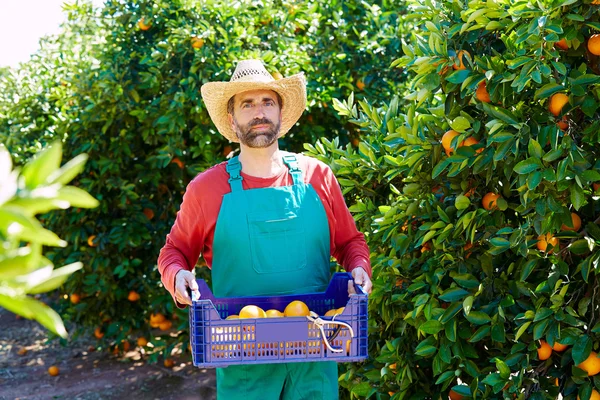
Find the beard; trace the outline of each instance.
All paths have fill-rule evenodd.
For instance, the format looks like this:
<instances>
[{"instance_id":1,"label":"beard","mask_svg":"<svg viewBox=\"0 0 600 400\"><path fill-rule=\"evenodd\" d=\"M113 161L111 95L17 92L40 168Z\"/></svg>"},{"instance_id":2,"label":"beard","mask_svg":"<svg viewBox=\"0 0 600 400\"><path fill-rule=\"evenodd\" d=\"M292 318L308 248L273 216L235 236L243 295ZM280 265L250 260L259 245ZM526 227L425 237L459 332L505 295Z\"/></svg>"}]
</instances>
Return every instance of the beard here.
<instances>
[{"instance_id":1,"label":"beard","mask_svg":"<svg viewBox=\"0 0 600 400\"><path fill-rule=\"evenodd\" d=\"M254 120L244 126L240 126L234 117L236 132L236 134L241 143L250 148L265 148L271 146L277 140L280 129L280 122L275 125L269 120L265 118L258 120ZM258 125L268 125L269 128L262 130L252 129Z\"/></svg>"}]
</instances>

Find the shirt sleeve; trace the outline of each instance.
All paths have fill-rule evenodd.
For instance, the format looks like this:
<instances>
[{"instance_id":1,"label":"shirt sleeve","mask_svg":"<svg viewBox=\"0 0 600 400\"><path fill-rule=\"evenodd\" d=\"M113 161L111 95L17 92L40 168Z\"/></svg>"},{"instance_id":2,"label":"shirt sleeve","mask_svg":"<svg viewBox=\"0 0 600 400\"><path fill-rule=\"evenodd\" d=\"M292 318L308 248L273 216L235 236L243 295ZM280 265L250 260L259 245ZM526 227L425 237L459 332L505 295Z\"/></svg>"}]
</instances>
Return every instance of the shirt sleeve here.
<instances>
[{"instance_id":1,"label":"shirt sleeve","mask_svg":"<svg viewBox=\"0 0 600 400\"><path fill-rule=\"evenodd\" d=\"M357 230L355 222L345 202L341 188L336 178L331 169L328 166L326 169L325 180L330 193L330 202L334 220L332 224L334 230L333 235L333 247L331 250L332 254L338 262L345 270L349 272L358 267L362 267L371 278L372 272L370 261L370 252L363 234Z\"/></svg>"},{"instance_id":2,"label":"shirt sleeve","mask_svg":"<svg viewBox=\"0 0 600 400\"><path fill-rule=\"evenodd\" d=\"M163 284L172 296L179 308L186 307L175 300L175 277L178 272L183 269L190 271L194 269L199 257L205 241L205 233L204 229L205 225L204 216L200 202L199 196L200 192L196 181L192 181L186 189L180 209L177 214L175 222L166 238L166 242L160 252L158 260L158 269L161 275L161 280Z\"/></svg>"}]
</instances>

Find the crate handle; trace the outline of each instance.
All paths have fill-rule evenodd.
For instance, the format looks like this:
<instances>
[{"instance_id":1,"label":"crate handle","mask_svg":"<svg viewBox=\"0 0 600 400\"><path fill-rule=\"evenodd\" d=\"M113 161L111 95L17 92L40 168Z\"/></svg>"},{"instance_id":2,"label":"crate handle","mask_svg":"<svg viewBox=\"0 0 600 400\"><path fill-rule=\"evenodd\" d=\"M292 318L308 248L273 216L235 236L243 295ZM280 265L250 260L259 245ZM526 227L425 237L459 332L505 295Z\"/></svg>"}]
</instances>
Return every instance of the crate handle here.
<instances>
[{"instance_id":1,"label":"crate handle","mask_svg":"<svg viewBox=\"0 0 600 400\"><path fill-rule=\"evenodd\" d=\"M343 352L343 348L339 349L336 349L331 346L327 337L325 334L323 327L326 324L331 324L338 325L338 328L342 327L346 327L350 331L351 337L354 337L354 333L352 327L348 324L344 322L332 320L331 321L322 319L315 312L311 311L309 316L307 316L307 319L315 324L319 328L322 337L328 349L332 352L339 353ZM333 340L339 334L339 330L329 339Z\"/></svg>"}]
</instances>

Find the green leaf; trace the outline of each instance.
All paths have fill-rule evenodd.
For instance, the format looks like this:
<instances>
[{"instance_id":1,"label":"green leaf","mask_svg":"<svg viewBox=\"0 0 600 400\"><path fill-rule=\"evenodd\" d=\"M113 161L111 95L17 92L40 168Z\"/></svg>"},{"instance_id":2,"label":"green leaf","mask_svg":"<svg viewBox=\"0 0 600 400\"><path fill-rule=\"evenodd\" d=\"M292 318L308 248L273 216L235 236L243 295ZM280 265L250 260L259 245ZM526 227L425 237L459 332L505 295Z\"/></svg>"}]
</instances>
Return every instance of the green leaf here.
<instances>
[{"instance_id":1,"label":"green leaf","mask_svg":"<svg viewBox=\"0 0 600 400\"><path fill-rule=\"evenodd\" d=\"M423 332L429 334L436 334L440 332L440 331L444 329L444 327L442 323L436 320L429 320L419 326L418 329Z\"/></svg>"},{"instance_id":2,"label":"green leaf","mask_svg":"<svg viewBox=\"0 0 600 400\"><path fill-rule=\"evenodd\" d=\"M519 123L519 119L514 115L505 109L500 107L491 105L487 103L482 103L482 107L487 114L499 119L509 124L516 125Z\"/></svg>"},{"instance_id":3,"label":"green leaf","mask_svg":"<svg viewBox=\"0 0 600 400\"><path fill-rule=\"evenodd\" d=\"M451 128L456 131L460 133L464 132L471 127L469 120L467 118L460 116L458 116L452 121L450 123Z\"/></svg>"},{"instance_id":4,"label":"green leaf","mask_svg":"<svg viewBox=\"0 0 600 400\"><path fill-rule=\"evenodd\" d=\"M450 74L446 79L447 81L455 84L459 84L466 80L470 75L471 71L467 69L462 69L464 70L458 70Z\"/></svg>"},{"instance_id":5,"label":"green leaf","mask_svg":"<svg viewBox=\"0 0 600 400\"><path fill-rule=\"evenodd\" d=\"M554 94L565 90L563 86L556 83L548 83L541 88L537 90L534 96L534 100L538 100L547 98Z\"/></svg>"},{"instance_id":6,"label":"green leaf","mask_svg":"<svg viewBox=\"0 0 600 400\"><path fill-rule=\"evenodd\" d=\"M369 382L362 382L352 387L351 391L353 395L357 396L359 398L364 398L368 395L371 390L372 386Z\"/></svg>"},{"instance_id":7,"label":"green leaf","mask_svg":"<svg viewBox=\"0 0 600 400\"><path fill-rule=\"evenodd\" d=\"M578 338L578 339L573 346L572 351L572 355L575 365L579 365L588 358L592 350L593 345L593 341L586 335L585 335Z\"/></svg>"},{"instance_id":8,"label":"green leaf","mask_svg":"<svg viewBox=\"0 0 600 400\"><path fill-rule=\"evenodd\" d=\"M34 319L54 333L64 338L67 338L67 333L63 323L59 315L52 309L46 305L38 301L28 297L18 297L6 296L0 293L0 306L14 313L29 319Z\"/></svg>"},{"instance_id":9,"label":"green leaf","mask_svg":"<svg viewBox=\"0 0 600 400\"><path fill-rule=\"evenodd\" d=\"M535 316L533 322L537 322L545 319L554 314L554 311L550 309L546 308L540 308L540 309L536 311Z\"/></svg>"},{"instance_id":10,"label":"green leaf","mask_svg":"<svg viewBox=\"0 0 600 400\"><path fill-rule=\"evenodd\" d=\"M469 292L461 288L457 287L453 287L446 290L445 290L443 294L439 296L439 299L446 302L452 302L457 301L462 299L469 294Z\"/></svg>"},{"instance_id":11,"label":"green leaf","mask_svg":"<svg viewBox=\"0 0 600 400\"><path fill-rule=\"evenodd\" d=\"M547 328L550 322L550 319L546 319L534 325L533 334L534 340L538 340L542 338L545 334Z\"/></svg>"},{"instance_id":12,"label":"green leaf","mask_svg":"<svg viewBox=\"0 0 600 400\"><path fill-rule=\"evenodd\" d=\"M51 276L44 282L29 289L28 292L30 294L34 294L45 293L53 290L57 288L63 284L72 273L82 268L83 264L81 262L78 262L53 270Z\"/></svg>"},{"instance_id":13,"label":"green leaf","mask_svg":"<svg viewBox=\"0 0 600 400\"><path fill-rule=\"evenodd\" d=\"M572 81L572 86L581 85L585 85L599 83L600 81L600 76L598 76L594 74L585 74L580 76Z\"/></svg>"},{"instance_id":14,"label":"green leaf","mask_svg":"<svg viewBox=\"0 0 600 400\"><path fill-rule=\"evenodd\" d=\"M491 318L485 313L481 311L471 311L467 316L466 314L466 319L470 322L476 325L481 325L486 324L491 322Z\"/></svg>"},{"instance_id":15,"label":"green leaf","mask_svg":"<svg viewBox=\"0 0 600 400\"><path fill-rule=\"evenodd\" d=\"M460 195L456 197L455 202L455 206L457 210L462 210L468 208L470 205L470 200L468 197L463 195Z\"/></svg>"},{"instance_id":16,"label":"green leaf","mask_svg":"<svg viewBox=\"0 0 600 400\"><path fill-rule=\"evenodd\" d=\"M468 289L477 288L480 284L480 282L472 275L467 273L465 274L460 274L453 276L453 278L459 285Z\"/></svg>"},{"instance_id":17,"label":"green leaf","mask_svg":"<svg viewBox=\"0 0 600 400\"><path fill-rule=\"evenodd\" d=\"M575 182L571 184L571 203L572 203L575 210L579 210L585 203L586 202L585 195L582 189Z\"/></svg>"},{"instance_id":18,"label":"green leaf","mask_svg":"<svg viewBox=\"0 0 600 400\"><path fill-rule=\"evenodd\" d=\"M451 371L447 371L441 374L438 378L435 383L435 385L437 385L451 379L455 376L455 371L453 370Z\"/></svg>"},{"instance_id":19,"label":"green leaf","mask_svg":"<svg viewBox=\"0 0 600 400\"><path fill-rule=\"evenodd\" d=\"M5 209L3 210L0 209L0 231L7 237L13 237L25 241L51 246L57 246L64 247L68 244L51 231L44 229L37 220L14 211Z\"/></svg>"},{"instance_id":20,"label":"green leaf","mask_svg":"<svg viewBox=\"0 0 600 400\"><path fill-rule=\"evenodd\" d=\"M594 245L595 247L594 241L585 239L581 239L574 242L569 245L569 251L574 254L577 255L582 255L590 252L593 251Z\"/></svg>"},{"instance_id":21,"label":"green leaf","mask_svg":"<svg viewBox=\"0 0 600 400\"><path fill-rule=\"evenodd\" d=\"M543 160L547 162L551 162L556 160L561 157L563 152L562 148L558 148L550 151L544 155Z\"/></svg>"},{"instance_id":22,"label":"green leaf","mask_svg":"<svg viewBox=\"0 0 600 400\"><path fill-rule=\"evenodd\" d=\"M529 174L527 178L527 186L529 190L534 190L541 183L543 175L541 171L537 170Z\"/></svg>"},{"instance_id":23,"label":"green leaf","mask_svg":"<svg viewBox=\"0 0 600 400\"><path fill-rule=\"evenodd\" d=\"M40 152L30 161L26 164L22 171L22 175L25 181L26 187L29 189L33 189L46 182L46 179L55 171L60 167L60 163L62 156L62 145L60 141L56 141Z\"/></svg>"},{"instance_id":24,"label":"green leaf","mask_svg":"<svg viewBox=\"0 0 600 400\"><path fill-rule=\"evenodd\" d=\"M488 336L489 336L491 330L491 326L481 326L481 327L476 330L476 331L468 340L469 343L475 343L483 339Z\"/></svg>"},{"instance_id":25,"label":"green leaf","mask_svg":"<svg viewBox=\"0 0 600 400\"><path fill-rule=\"evenodd\" d=\"M457 302L452 302L448 307L440 318L440 322L444 324L451 320L452 319L461 311L463 307L461 303Z\"/></svg>"},{"instance_id":26,"label":"green leaf","mask_svg":"<svg viewBox=\"0 0 600 400\"><path fill-rule=\"evenodd\" d=\"M529 155L533 158L539 159L542 158L542 148L540 144L534 139L530 139L529 141L528 148Z\"/></svg>"},{"instance_id":27,"label":"green leaf","mask_svg":"<svg viewBox=\"0 0 600 400\"><path fill-rule=\"evenodd\" d=\"M540 158L538 158L531 157L527 159L520 162L515 165L514 170L516 173L521 174L527 174L532 172L542 167L542 165L539 159Z\"/></svg>"},{"instance_id":28,"label":"green leaf","mask_svg":"<svg viewBox=\"0 0 600 400\"><path fill-rule=\"evenodd\" d=\"M529 322L526 322L519 328L515 337L515 341L519 339L522 334L525 333L525 332L532 322L531 321L527 321Z\"/></svg>"},{"instance_id":29,"label":"green leaf","mask_svg":"<svg viewBox=\"0 0 600 400\"><path fill-rule=\"evenodd\" d=\"M432 174L432 179L434 179L438 177L447 167L447 166L451 164L448 160L448 158L445 158L437 164L433 169Z\"/></svg>"},{"instance_id":30,"label":"green leaf","mask_svg":"<svg viewBox=\"0 0 600 400\"><path fill-rule=\"evenodd\" d=\"M501 378L506 380L510 377L510 373L511 373L510 369L504 361L498 358L495 358L495 363L498 370Z\"/></svg>"},{"instance_id":31,"label":"green leaf","mask_svg":"<svg viewBox=\"0 0 600 400\"><path fill-rule=\"evenodd\" d=\"M47 180L48 184L53 184L58 183L64 185L68 184L73 179L82 172L84 168L88 158L87 154L80 154L65 164L59 169L50 174Z\"/></svg>"}]
</instances>

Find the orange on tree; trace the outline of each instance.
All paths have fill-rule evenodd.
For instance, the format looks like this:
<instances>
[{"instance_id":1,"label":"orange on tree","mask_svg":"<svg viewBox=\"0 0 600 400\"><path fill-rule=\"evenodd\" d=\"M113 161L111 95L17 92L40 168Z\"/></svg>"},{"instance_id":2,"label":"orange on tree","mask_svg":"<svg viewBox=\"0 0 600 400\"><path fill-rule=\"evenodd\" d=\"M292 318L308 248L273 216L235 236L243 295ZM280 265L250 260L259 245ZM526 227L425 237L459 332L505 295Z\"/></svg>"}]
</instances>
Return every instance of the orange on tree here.
<instances>
[{"instance_id":1,"label":"orange on tree","mask_svg":"<svg viewBox=\"0 0 600 400\"><path fill-rule=\"evenodd\" d=\"M204 40L201 38L193 36L191 40L192 47L195 49L199 49L203 47L204 43Z\"/></svg>"},{"instance_id":2,"label":"orange on tree","mask_svg":"<svg viewBox=\"0 0 600 400\"><path fill-rule=\"evenodd\" d=\"M102 339L102 338L104 335L101 328L99 327L97 327L94 332L94 336L98 339Z\"/></svg>"},{"instance_id":3,"label":"orange on tree","mask_svg":"<svg viewBox=\"0 0 600 400\"><path fill-rule=\"evenodd\" d=\"M75 293L74 293L70 295L70 300L72 304L78 304L80 302L81 298L79 294Z\"/></svg>"},{"instance_id":4,"label":"orange on tree","mask_svg":"<svg viewBox=\"0 0 600 400\"><path fill-rule=\"evenodd\" d=\"M177 164L180 169L183 169L185 165L178 157L176 157L171 160L171 163L173 163Z\"/></svg>"},{"instance_id":5,"label":"orange on tree","mask_svg":"<svg viewBox=\"0 0 600 400\"><path fill-rule=\"evenodd\" d=\"M134 302L139 300L140 299L140 295L137 292L132 290L133 291L130 291L127 298L130 302Z\"/></svg>"},{"instance_id":6,"label":"orange on tree","mask_svg":"<svg viewBox=\"0 0 600 400\"><path fill-rule=\"evenodd\" d=\"M543 340L540 340L540 347L537 349L538 359L542 361L546 360L551 357L552 352L552 348L548 343Z\"/></svg>"},{"instance_id":7,"label":"orange on tree","mask_svg":"<svg viewBox=\"0 0 600 400\"><path fill-rule=\"evenodd\" d=\"M310 315L310 311L308 307L304 302L296 300L297 301L293 301L287 305L284 311L284 316L289 317L306 316Z\"/></svg>"},{"instance_id":8,"label":"orange on tree","mask_svg":"<svg viewBox=\"0 0 600 400\"><path fill-rule=\"evenodd\" d=\"M479 84L475 94L477 99L482 102L489 103L491 102L490 96L487 90L485 81L483 81L479 83Z\"/></svg>"},{"instance_id":9,"label":"orange on tree","mask_svg":"<svg viewBox=\"0 0 600 400\"><path fill-rule=\"evenodd\" d=\"M497 208L497 201L501 196L498 194L491 192L487 192L489 193L485 194L482 200L482 204L483 208L489 211L489 210L493 210Z\"/></svg>"},{"instance_id":10,"label":"orange on tree","mask_svg":"<svg viewBox=\"0 0 600 400\"><path fill-rule=\"evenodd\" d=\"M261 308L257 306L253 305L247 305L240 310L239 317L240 319L253 318L267 318L265 311Z\"/></svg>"},{"instance_id":11,"label":"orange on tree","mask_svg":"<svg viewBox=\"0 0 600 400\"><path fill-rule=\"evenodd\" d=\"M147 339L143 337L139 337L137 340L137 345L141 347L145 347L148 343Z\"/></svg>"},{"instance_id":12,"label":"orange on tree","mask_svg":"<svg viewBox=\"0 0 600 400\"><path fill-rule=\"evenodd\" d=\"M562 344L557 341L556 340L554 344L552 347L553 350L559 352L561 352L567 349L568 347L568 345L566 345Z\"/></svg>"},{"instance_id":13,"label":"orange on tree","mask_svg":"<svg viewBox=\"0 0 600 400\"><path fill-rule=\"evenodd\" d=\"M172 328L172 323L170 320L166 320L162 322L161 322L158 327L161 331L166 331Z\"/></svg>"},{"instance_id":14,"label":"orange on tree","mask_svg":"<svg viewBox=\"0 0 600 400\"><path fill-rule=\"evenodd\" d=\"M450 390L449 395L449 400L463 400L465 397L462 395L458 393L453 390Z\"/></svg>"},{"instance_id":15,"label":"orange on tree","mask_svg":"<svg viewBox=\"0 0 600 400\"><path fill-rule=\"evenodd\" d=\"M457 131L453 130L448 130L442 137L442 141L441 139L442 147L444 148L447 155L450 156L455 150L452 146L452 142L454 138L460 135ZM459 147L463 144L461 143L456 147Z\"/></svg>"},{"instance_id":16,"label":"orange on tree","mask_svg":"<svg viewBox=\"0 0 600 400\"><path fill-rule=\"evenodd\" d=\"M479 142L477 139L471 136L463 141L459 147L466 146L472 146L478 144ZM481 153L483 150L483 148L481 148L476 150L476 153Z\"/></svg>"},{"instance_id":17,"label":"orange on tree","mask_svg":"<svg viewBox=\"0 0 600 400\"><path fill-rule=\"evenodd\" d=\"M151 314L150 319L150 326L153 328L158 328L160 323L164 322L166 319L166 318L163 314L159 313L155 313L157 314Z\"/></svg>"},{"instance_id":18,"label":"orange on tree","mask_svg":"<svg viewBox=\"0 0 600 400\"><path fill-rule=\"evenodd\" d=\"M600 358L598 358L598 354L596 352L592 351L586 360L579 364L577 367L587 372L588 376L592 376L597 375L600 371Z\"/></svg>"},{"instance_id":19,"label":"orange on tree","mask_svg":"<svg viewBox=\"0 0 600 400\"><path fill-rule=\"evenodd\" d=\"M172 368L174 365L174 361L170 358L168 358L164 360L163 365L167 368Z\"/></svg>"},{"instance_id":20,"label":"orange on tree","mask_svg":"<svg viewBox=\"0 0 600 400\"><path fill-rule=\"evenodd\" d=\"M588 40L587 49L588 47L589 52L595 55L600 55L600 34L593 34Z\"/></svg>"},{"instance_id":21,"label":"orange on tree","mask_svg":"<svg viewBox=\"0 0 600 400\"><path fill-rule=\"evenodd\" d=\"M60 371L59 372L59 368L56 366L50 366L47 371L49 375L54 376L58 376Z\"/></svg>"},{"instance_id":22,"label":"orange on tree","mask_svg":"<svg viewBox=\"0 0 600 400\"><path fill-rule=\"evenodd\" d=\"M569 101L569 96L563 93L556 93L550 97L548 108L551 113L555 116L559 116L563 108Z\"/></svg>"},{"instance_id":23,"label":"orange on tree","mask_svg":"<svg viewBox=\"0 0 600 400\"><path fill-rule=\"evenodd\" d=\"M140 30L145 31L149 30L151 26L151 22L149 20L146 24L144 16L138 22L137 24Z\"/></svg>"},{"instance_id":24,"label":"orange on tree","mask_svg":"<svg viewBox=\"0 0 600 400\"><path fill-rule=\"evenodd\" d=\"M274 309L270 309L265 312L267 318L275 318L284 317L284 315L283 313L279 311Z\"/></svg>"},{"instance_id":25,"label":"orange on tree","mask_svg":"<svg viewBox=\"0 0 600 400\"><path fill-rule=\"evenodd\" d=\"M94 239L96 238L96 235L92 235L88 237L87 242L88 246L92 247L96 247L98 245L94 243Z\"/></svg>"},{"instance_id":26,"label":"orange on tree","mask_svg":"<svg viewBox=\"0 0 600 400\"><path fill-rule=\"evenodd\" d=\"M457 54L456 58L459 64L457 66L456 61L453 65L453 69L458 70L463 70L467 68L464 61L463 60L466 54L470 57L470 53L468 51L464 50L460 50Z\"/></svg>"},{"instance_id":27,"label":"orange on tree","mask_svg":"<svg viewBox=\"0 0 600 400\"><path fill-rule=\"evenodd\" d=\"M147 220L152 220L154 218L154 214L155 215L153 210L149 208L144 208L143 211L144 215L149 219Z\"/></svg>"},{"instance_id":28,"label":"orange on tree","mask_svg":"<svg viewBox=\"0 0 600 400\"><path fill-rule=\"evenodd\" d=\"M557 121L557 125L562 131L566 131L568 129L569 125L569 121L566 115L558 122Z\"/></svg>"},{"instance_id":29,"label":"orange on tree","mask_svg":"<svg viewBox=\"0 0 600 400\"><path fill-rule=\"evenodd\" d=\"M564 224L562 224L561 229L563 230L574 231L578 231L581 227L582 222L580 217L575 213L572 212L571 215L572 223L572 227L570 227Z\"/></svg>"},{"instance_id":30,"label":"orange on tree","mask_svg":"<svg viewBox=\"0 0 600 400\"><path fill-rule=\"evenodd\" d=\"M366 86L364 82L360 79L359 78L356 82L356 86L359 90L363 91Z\"/></svg>"},{"instance_id":31,"label":"orange on tree","mask_svg":"<svg viewBox=\"0 0 600 400\"><path fill-rule=\"evenodd\" d=\"M550 245L554 248L558 248L559 240L550 233L546 233L538 236L537 243L536 245L539 251L546 252L548 245Z\"/></svg>"},{"instance_id":32,"label":"orange on tree","mask_svg":"<svg viewBox=\"0 0 600 400\"><path fill-rule=\"evenodd\" d=\"M568 44L565 38L562 38L562 39L554 43L554 46L559 49L564 51L568 50Z\"/></svg>"},{"instance_id":33,"label":"orange on tree","mask_svg":"<svg viewBox=\"0 0 600 400\"><path fill-rule=\"evenodd\" d=\"M430 242L427 242L423 244L420 251L422 252L420 253L424 253L431 250L431 246Z\"/></svg>"}]
</instances>

